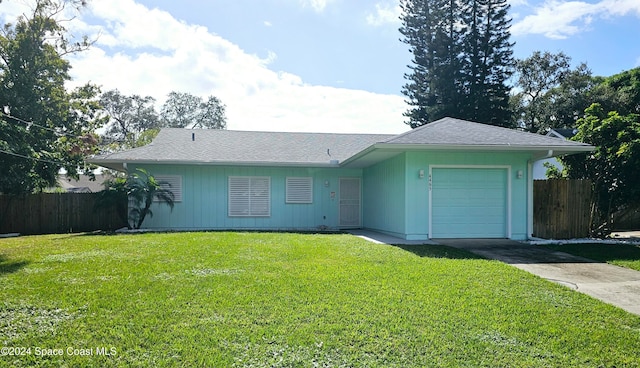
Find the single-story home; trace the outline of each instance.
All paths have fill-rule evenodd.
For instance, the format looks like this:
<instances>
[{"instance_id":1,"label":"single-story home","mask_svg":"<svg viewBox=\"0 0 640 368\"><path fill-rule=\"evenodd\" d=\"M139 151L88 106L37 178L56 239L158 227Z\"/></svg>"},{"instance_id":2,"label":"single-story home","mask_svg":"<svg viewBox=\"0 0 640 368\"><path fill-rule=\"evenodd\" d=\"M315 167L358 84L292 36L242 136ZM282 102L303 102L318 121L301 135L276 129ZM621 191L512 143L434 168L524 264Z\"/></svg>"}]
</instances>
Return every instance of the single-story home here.
<instances>
[{"instance_id":1,"label":"single-story home","mask_svg":"<svg viewBox=\"0 0 640 368\"><path fill-rule=\"evenodd\" d=\"M445 118L399 135L261 132L251 131L162 129L150 145L96 157L89 161L105 167L131 172L141 167L159 179L167 181L175 195L175 206L172 212L167 205L154 206L154 217L145 219L144 229L220 229L285 230L338 229L366 228L410 240L424 240L432 238L508 238L522 240L531 237L533 212L532 165L541 158L589 151L594 148L586 144L451 118Z\"/></svg>"}]
</instances>

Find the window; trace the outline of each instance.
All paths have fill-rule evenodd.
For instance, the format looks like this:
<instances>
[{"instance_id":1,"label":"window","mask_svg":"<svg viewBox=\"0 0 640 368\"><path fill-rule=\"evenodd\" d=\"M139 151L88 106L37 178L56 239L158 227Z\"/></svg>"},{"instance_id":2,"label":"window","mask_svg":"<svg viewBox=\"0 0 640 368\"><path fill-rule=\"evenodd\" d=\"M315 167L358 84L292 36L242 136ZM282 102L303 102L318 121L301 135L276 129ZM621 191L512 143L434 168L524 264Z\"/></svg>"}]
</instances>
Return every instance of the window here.
<instances>
[{"instance_id":1,"label":"window","mask_svg":"<svg viewBox=\"0 0 640 368\"><path fill-rule=\"evenodd\" d=\"M270 216L270 177L228 177L228 215L232 217L266 217Z\"/></svg>"},{"instance_id":2,"label":"window","mask_svg":"<svg viewBox=\"0 0 640 368\"><path fill-rule=\"evenodd\" d=\"M313 197L313 182L312 177L286 177L286 203L312 203Z\"/></svg>"},{"instance_id":3,"label":"window","mask_svg":"<svg viewBox=\"0 0 640 368\"><path fill-rule=\"evenodd\" d=\"M182 176L174 175L154 175L154 178L159 182L161 187L168 190L172 192L174 196L174 202L182 202ZM154 201L158 201L155 198Z\"/></svg>"}]
</instances>

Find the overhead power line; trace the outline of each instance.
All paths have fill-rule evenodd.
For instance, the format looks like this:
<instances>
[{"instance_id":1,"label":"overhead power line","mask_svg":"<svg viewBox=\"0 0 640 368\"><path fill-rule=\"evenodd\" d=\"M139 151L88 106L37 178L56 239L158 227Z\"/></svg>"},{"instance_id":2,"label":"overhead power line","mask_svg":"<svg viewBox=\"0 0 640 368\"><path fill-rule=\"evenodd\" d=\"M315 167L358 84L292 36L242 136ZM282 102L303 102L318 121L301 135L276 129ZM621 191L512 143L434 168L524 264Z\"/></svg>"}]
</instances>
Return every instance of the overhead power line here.
<instances>
[{"instance_id":1,"label":"overhead power line","mask_svg":"<svg viewBox=\"0 0 640 368\"><path fill-rule=\"evenodd\" d=\"M51 128L44 126L41 125L31 121L27 121L22 119L6 113L2 111L0 111L0 116L6 117L13 120L24 124L28 127L32 125L40 128L43 129L50 131L59 136L65 136L75 138L80 138L72 134L57 131L56 129Z\"/></svg>"},{"instance_id":2,"label":"overhead power line","mask_svg":"<svg viewBox=\"0 0 640 368\"><path fill-rule=\"evenodd\" d=\"M2 153L13 156L31 160L47 163L50 163L58 165L64 166L65 164L61 162L43 159L38 158L34 157L31 157L15 153L3 150L0 149L0 153Z\"/></svg>"}]
</instances>

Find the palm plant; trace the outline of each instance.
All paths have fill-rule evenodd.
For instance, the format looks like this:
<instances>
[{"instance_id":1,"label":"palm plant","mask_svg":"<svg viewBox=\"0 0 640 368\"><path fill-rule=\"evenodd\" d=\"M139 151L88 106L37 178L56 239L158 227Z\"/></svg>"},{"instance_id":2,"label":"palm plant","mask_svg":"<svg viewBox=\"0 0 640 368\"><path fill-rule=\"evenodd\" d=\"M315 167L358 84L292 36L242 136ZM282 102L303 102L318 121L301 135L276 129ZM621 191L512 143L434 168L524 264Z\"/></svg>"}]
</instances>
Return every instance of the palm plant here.
<instances>
[{"instance_id":1,"label":"palm plant","mask_svg":"<svg viewBox=\"0 0 640 368\"><path fill-rule=\"evenodd\" d=\"M101 192L96 203L96 209L107 209L115 206L118 214L126 214L127 210L127 198L129 210L128 217L124 221L129 229L139 229L147 215L152 218L153 214L151 207L154 201L167 204L172 210L174 205L174 194L167 188L171 185L166 182L157 180L144 169L137 169L135 173L130 174L126 177L118 177L105 182L105 190Z\"/></svg>"},{"instance_id":2,"label":"palm plant","mask_svg":"<svg viewBox=\"0 0 640 368\"><path fill-rule=\"evenodd\" d=\"M138 169L127 177L126 182L127 193L129 200L129 225L135 229L139 229L147 215L153 217L151 206L156 199L159 203L166 203L172 210L174 206L174 194L167 188L171 185L166 182L157 180L144 169Z\"/></svg>"}]
</instances>

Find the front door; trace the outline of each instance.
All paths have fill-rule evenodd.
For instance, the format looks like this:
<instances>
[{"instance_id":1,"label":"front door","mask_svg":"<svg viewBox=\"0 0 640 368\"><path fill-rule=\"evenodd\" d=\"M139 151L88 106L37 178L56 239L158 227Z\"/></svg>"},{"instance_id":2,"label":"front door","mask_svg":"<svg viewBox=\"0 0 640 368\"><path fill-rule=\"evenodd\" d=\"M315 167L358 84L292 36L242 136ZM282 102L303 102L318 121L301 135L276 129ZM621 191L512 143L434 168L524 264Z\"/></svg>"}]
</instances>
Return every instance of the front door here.
<instances>
[{"instance_id":1,"label":"front door","mask_svg":"<svg viewBox=\"0 0 640 368\"><path fill-rule=\"evenodd\" d=\"M360 178L339 178L339 227L347 227L356 228L361 226L361 211L360 207L361 197L361 189Z\"/></svg>"}]
</instances>

